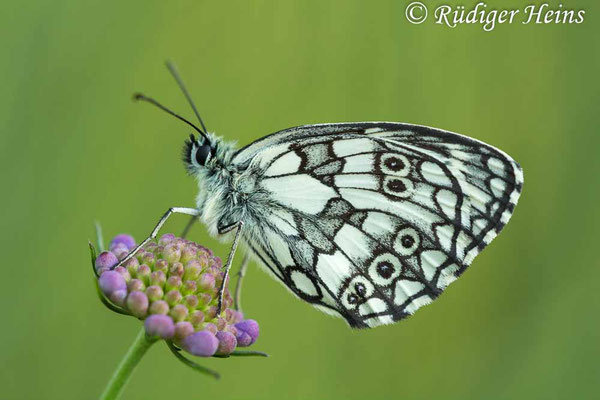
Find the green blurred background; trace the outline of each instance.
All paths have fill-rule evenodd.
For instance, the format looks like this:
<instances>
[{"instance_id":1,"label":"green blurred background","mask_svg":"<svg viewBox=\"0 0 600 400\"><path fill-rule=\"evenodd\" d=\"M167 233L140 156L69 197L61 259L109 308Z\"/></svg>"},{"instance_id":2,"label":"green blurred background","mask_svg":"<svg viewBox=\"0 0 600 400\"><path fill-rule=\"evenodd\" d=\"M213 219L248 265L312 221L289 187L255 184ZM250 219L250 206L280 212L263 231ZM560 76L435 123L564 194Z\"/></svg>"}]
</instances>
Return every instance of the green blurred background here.
<instances>
[{"instance_id":1,"label":"green blurred background","mask_svg":"<svg viewBox=\"0 0 600 400\"><path fill-rule=\"evenodd\" d=\"M444 27L428 22L411 26L403 16L408 1L52 1L8 2L2 3L0 72L1 182L1 253L4 258L1 295L4 312L0 334L0 399L85 399L97 397L139 329L140 322L108 312L97 300L92 282L87 245L96 218L102 222L107 237L123 231L143 238L168 206L193 206L197 188L179 161L181 146L191 129L147 105L131 102L132 92L142 91L190 117L194 116L162 62L175 59L210 129L243 145L275 130L306 123L375 120L414 122L461 132L499 147L521 162L525 172L524 192L510 225L439 300L399 324L359 332L293 298L282 286L252 265L245 284L244 305L248 315L260 321L262 333L256 347L273 355L268 359L200 360L225 375L218 383L183 367L161 343L150 350L125 391L124 398L272 399L291 398L514 399L591 398L598 395L600 344L599 299L600 262L595 251L600 234L599 192L599 5L591 0L564 0L565 7L582 8L588 12L582 25L504 25L487 34L478 26ZM204 228L196 226L191 236L225 256L227 247L207 238ZM523 7L528 1L489 0L490 7ZM163 231L179 232L188 218L174 217Z\"/></svg>"}]
</instances>

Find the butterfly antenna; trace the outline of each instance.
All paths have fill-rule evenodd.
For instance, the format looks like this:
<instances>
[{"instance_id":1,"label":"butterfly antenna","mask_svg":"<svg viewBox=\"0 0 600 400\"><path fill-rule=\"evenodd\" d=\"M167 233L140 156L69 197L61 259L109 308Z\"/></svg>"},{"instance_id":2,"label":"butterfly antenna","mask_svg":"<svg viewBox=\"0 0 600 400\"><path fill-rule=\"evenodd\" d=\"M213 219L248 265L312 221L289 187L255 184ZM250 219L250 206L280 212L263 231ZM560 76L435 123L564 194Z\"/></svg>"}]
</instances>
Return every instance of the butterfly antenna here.
<instances>
[{"instance_id":1,"label":"butterfly antenna","mask_svg":"<svg viewBox=\"0 0 600 400\"><path fill-rule=\"evenodd\" d=\"M179 73L175 64L167 59L166 65L172 75L176 81L194 112L199 121L202 128L204 132L208 132L207 131L206 127L187 89Z\"/></svg>"},{"instance_id":2,"label":"butterfly antenna","mask_svg":"<svg viewBox=\"0 0 600 400\"><path fill-rule=\"evenodd\" d=\"M140 93L136 93L133 97L134 100L141 100L150 103L173 116L184 122L196 130L199 134L205 138L208 142L209 140L205 132L192 123L186 119L170 110L153 99L144 95Z\"/></svg>"}]
</instances>

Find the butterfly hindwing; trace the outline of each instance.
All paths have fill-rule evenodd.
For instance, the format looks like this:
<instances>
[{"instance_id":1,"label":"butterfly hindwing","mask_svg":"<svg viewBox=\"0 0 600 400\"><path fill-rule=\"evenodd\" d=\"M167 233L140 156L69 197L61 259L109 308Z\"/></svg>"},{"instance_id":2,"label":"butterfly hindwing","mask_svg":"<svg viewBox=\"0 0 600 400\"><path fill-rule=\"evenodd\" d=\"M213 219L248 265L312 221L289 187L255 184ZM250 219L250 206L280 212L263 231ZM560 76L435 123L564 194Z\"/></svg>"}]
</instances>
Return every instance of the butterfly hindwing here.
<instances>
[{"instance_id":1,"label":"butterfly hindwing","mask_svg":"<svg viewBox=\"0 0 600 400\"><path fill-rule=\"evenodd\" d=\"M490 146L459 135L424 127L390 123L316 125L294 128L271 135L243 149L235 157L233 161L258 172L257 186L269 199L267 217L254 224L256 232L245 236L252 249L280 280L302 299L342 316L354 327L364 327L390 323L405 317L434 299L466 269L476 255L494 238L511 216L522 186L522 174L519 166L509 156Z\"/></svg>"}]
</instances>

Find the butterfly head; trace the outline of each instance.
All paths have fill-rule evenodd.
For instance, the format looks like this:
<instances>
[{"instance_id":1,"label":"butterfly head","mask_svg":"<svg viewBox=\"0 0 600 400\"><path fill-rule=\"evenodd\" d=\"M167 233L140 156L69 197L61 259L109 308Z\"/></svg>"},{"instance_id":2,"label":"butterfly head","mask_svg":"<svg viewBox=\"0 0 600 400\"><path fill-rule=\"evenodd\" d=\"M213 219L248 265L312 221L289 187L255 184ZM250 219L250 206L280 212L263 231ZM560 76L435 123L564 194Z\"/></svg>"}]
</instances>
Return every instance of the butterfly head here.
<instances>
[{"instance_id":1,"label":"butterfly head","mask_svg":"<svg viewBox=\"0 0 600 400\"><path fill-rule=\"evenodd\" d=\"M184 165L191 174L201 168L205 167L214 159L216 147L207 136L200 135L197 137L190 133L189 139L185 141L183 149L183 157Z\"/></svg>"},{"instance_id":2,"label":"butterfly head","mask_svg":"<svg viewBox=\"0 0 600 400\"><path fill-rule=\"evenodd\" d=\"M207 173L211 175L226 168L231 161L234 151L232 144L223 144L221 138L207 132L202 120L196 110L195 105L191 104L199 120L201 128L159 103L155 100L140 93L136 93L133 100L139 100L147 102L175 117L193 128L199 135L190 134L189 139L185 141L182 154L185 167L190 175L197 175L201 173ZM175 75L178 82L182 85L177 75Z\"/></svg>"}]
</instances>

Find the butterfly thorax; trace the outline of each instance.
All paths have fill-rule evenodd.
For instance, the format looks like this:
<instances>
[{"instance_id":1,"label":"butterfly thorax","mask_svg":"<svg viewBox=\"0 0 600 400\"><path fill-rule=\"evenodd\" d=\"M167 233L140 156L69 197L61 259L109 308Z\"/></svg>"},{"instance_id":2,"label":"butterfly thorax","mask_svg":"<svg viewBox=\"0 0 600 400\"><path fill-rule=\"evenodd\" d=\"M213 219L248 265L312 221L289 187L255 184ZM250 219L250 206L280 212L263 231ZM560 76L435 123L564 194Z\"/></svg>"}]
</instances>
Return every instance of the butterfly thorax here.
<instances>
[{"instance_id":1,"label":"butterfly thorax","mask_svg":"<svg viewBox=\"0 0 600 400\"><path fill-rule=\"evenodd\" d=\"M205 224L212 236L216 237L219 233L219 228L229 225L244 219L247 214L247 208L248 198L254 193L255 179L247 170L235 165L231 162L236 150L233 143L224 141L218 137L210 135L213 145L213 156L206 164L191 171L197 180L199 190L196 200L196 205L201 213L201 219Z\"/></svg>"}]
</instances>

